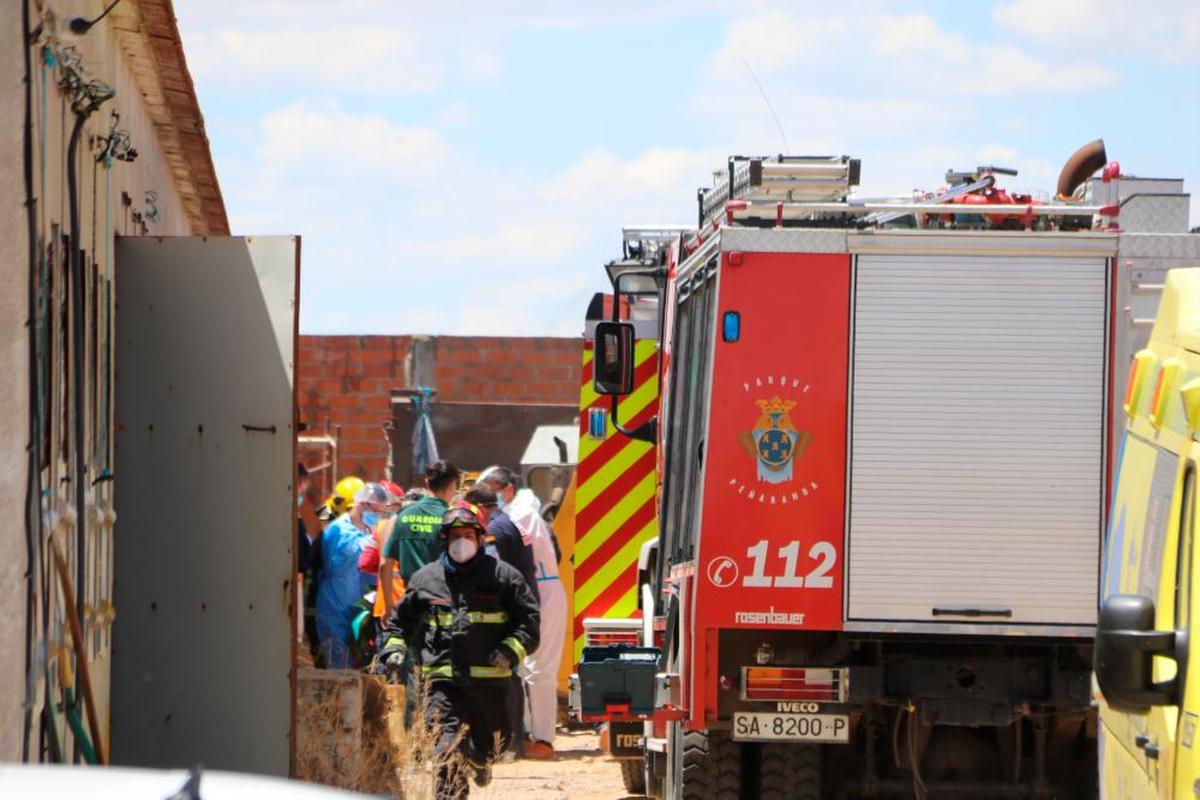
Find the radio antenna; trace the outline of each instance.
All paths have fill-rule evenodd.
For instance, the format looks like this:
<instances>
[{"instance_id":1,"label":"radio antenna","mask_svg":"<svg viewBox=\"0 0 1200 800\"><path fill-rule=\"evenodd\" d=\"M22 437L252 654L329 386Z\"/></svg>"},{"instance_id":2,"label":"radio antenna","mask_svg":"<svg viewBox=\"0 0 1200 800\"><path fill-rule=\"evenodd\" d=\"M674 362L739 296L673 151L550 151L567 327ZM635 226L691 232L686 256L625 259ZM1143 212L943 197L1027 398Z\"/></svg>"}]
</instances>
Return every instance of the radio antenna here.
<instances>
[{"instance_id":1,"label":"radio antenna","mask_svg":"<svg viewBox=\"0 0 1200 800\"><path fill-rule=\"evenodd\" d=\"M743 63L760 93L777 127L783 146L783 153L790 153L790 148L787 142L783 127L764 89L747 59L742 58Z\"/></svg>"}]
</instances>

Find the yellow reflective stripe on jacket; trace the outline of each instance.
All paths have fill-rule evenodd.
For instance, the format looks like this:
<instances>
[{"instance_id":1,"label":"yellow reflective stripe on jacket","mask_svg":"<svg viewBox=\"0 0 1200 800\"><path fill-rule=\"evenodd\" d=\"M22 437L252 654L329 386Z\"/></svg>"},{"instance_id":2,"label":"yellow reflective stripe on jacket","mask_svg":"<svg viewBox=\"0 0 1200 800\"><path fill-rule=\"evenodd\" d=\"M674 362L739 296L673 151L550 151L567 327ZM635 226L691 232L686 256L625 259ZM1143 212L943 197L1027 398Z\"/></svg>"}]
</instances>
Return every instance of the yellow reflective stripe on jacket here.
<instances>
[{"instance_id":1,"label":"yellow reflective stripe on jacket","mask_svg":"<svg viewBox=\"0 0 1200 800\"><path fill-rule=\"evenodd\" d=\"M490 666L471 666L468 671L471 678L505 678L512 676L512 670L508 669ZM425 677L453 677L453 667L449 665L438 665L436 666L421 666L421 674Z\"/></svg>"},{"instance_id":2,"label":"yellow reflective stripe on jacket","mask_svg":"<svg viewBox=\"0 0 1200 800\"><path fill-rule=\"evenodd\" d=\"M505 678L510 677L512 673L511 669L507 669L490 666L471 666L469 670L470 676L474 678Z\"/></svg>"},{"instance_id":3,"label":"yellow reflective stripe on jacket","mask_svg":"<svg viewBox=\"0 0 1200 800\"><path fill-rule=\"evenodd\" d=\"M502 640L501 644L509 648L514 654L518 662L524 661L527 656L526 650L519 640L514 637L510 636Z\"/></svg>"},{"instance_id":4,"label":"yellow reflective stripe on jacket","mask_svg":"<svg viewBox=\"0 0 1200 800\"><path fill-rule=\"evenodd\" d=\"M509 617L505 611L488 612L478 611L472 611L467 614L468 623L499 624L508 623ZM454 612L435 612L432 616L434 624L441 627L451 627L454 623Z\"/></svg>"}]
</instances>

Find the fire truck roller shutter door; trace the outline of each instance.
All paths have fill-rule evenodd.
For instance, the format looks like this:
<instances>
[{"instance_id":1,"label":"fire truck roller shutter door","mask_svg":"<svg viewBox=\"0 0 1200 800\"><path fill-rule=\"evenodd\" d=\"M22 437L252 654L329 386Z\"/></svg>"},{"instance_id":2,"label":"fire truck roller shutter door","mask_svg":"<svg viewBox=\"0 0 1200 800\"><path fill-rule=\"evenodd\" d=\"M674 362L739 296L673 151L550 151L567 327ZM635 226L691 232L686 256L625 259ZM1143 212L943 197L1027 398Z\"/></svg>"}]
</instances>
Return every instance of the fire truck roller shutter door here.
<instances>
[{"instance_id":1,"label":"fire truck roller shutter door","mask_svg":"<svg viewBox=\"0 0 1200 800\"><path fill-rule=\"evenodd\" d=\"M851 620L973 621L1091 626L1096 620L1096 581L1104 474L1108 267L1104 256L940 255L859 255L856 270L853 348L848 614Z\"/></svg>"}]
</instances>

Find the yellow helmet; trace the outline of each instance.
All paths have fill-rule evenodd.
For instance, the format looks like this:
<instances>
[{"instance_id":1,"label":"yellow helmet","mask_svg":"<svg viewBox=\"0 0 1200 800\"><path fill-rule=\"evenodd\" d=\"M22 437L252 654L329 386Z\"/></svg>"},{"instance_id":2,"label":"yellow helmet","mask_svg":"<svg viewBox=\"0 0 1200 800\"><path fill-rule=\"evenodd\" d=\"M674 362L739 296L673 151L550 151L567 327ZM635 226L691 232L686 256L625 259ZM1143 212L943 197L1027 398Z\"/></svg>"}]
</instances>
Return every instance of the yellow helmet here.
<instances>
[{"instance_id":1,"label":"yellow helmet","mask_svg":"<svg viewBox=\"0 0 1200 800\"><path fill-rule=\"evenodd\" d=\"M348 510L353 504L355 495L364 485L364 481L356 476L347 476L339 481L335 487L334 492L329 501L333 510L338 513Z\"/></svg>"}]
</instances>

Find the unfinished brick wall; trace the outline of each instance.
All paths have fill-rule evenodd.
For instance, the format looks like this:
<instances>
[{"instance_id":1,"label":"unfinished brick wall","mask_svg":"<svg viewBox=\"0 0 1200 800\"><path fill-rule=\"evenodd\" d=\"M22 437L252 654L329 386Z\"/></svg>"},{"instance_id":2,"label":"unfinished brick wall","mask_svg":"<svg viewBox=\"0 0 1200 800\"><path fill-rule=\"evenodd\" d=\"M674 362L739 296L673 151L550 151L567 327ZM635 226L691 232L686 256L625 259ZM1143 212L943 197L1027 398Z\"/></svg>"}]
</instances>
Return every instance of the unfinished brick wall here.
<instances>
[{"instance_id":1,"label":"unfinished brick wall","mask_svg":"<svg viewBox=\"0 0 1200 800\"><path fill-rule=\"evenodd\" d=\"M582 352L582 338L452 337L437 337L436 342L436 364L434 375L440 398L451 401L538 403L578 403Z\"/></svg>"},{"instance_id":2,"label":"unfinished brick wall","mask_svg":"<svg viewBox=\"0 0 1200 800\"><path fill-rule=\"evenodd\" d=\"M340 472L371 479L382 477L387 462L388 446L382 425L391 418L390 391L408 386L405 359L413 350L413 336L301 336L297 372L299 418L310 434L320 432L328 419L331 428L341 425ZM464 402L497 402L543 404L574 404L578 402L582 351L581 338L523 337L442 337L432 337L432 347L421 349L434 362L419 365L419 371L431 376L440 400Z\"/></svg>"}]
</instances>

